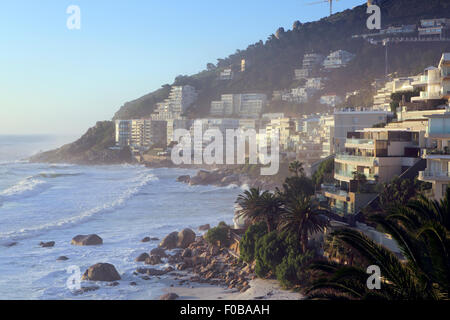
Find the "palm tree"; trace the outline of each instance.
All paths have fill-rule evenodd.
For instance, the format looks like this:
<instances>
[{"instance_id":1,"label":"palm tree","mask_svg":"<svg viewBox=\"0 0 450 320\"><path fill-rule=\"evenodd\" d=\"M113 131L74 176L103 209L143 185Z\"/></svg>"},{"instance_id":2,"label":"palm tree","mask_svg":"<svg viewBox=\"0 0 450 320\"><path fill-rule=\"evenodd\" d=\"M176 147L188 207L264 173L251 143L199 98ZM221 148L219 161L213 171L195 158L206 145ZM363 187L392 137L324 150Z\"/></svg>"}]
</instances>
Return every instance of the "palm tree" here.
<instances>
[{"instance_id":1,"label":"palm tree","mask_svg":"<svg viewBox=\"0 0 450 320\"><path fill-rule=\"evenodd\" d=\"M324 227L328 226L329 220L325 215L325 211L319 209L312 203L311 198L307 195L299 194L294 198L285 203L285 211L281 216L279 224L279 230L287 230L296 233L301 242L302 250L303 254L307 251L308 243L308 235L324 230Z\"/></svg>"},{"instance_id":2,"label":"palm tree","mask_svg":"<svg viewBox=\"0 0 450 320\"><path fill-rule=\"evenodd\" d=\"M379 265L384 282L381 290L374 291L368 290L365 284L367 276L363 267L348 267L325 261L314 264L311 268L324 272L326 276L313 284L308 290L310 297L365 299L371 298L416 300L421 299L448 299L449 295L450 263L449 255L450 247L448 224L447 204L450 197L449 191L441 202L431 201L422 197L406 206L402 206L387 216L377 214L369 219L379 225L395 239L407 261L402 261L393 253L370 239L358 231L351 229L341 229L332 234L345 245L350 247L366 260L367 265Z\"/></svg>"},{"instance_id":3,"label":"palm tree","mask_svg":"<svg viewBox=\"0 0 450 320\"><path fill-rule=\"evenodd\" d=\"M304 176L304 172L303 163L297 160L295 160L289 164L289 171L293 173L297 177Z\"/></svg>"},{"instance_id":4,"label":"palm tree","mask_svg":"<svg viewBox=\"0 0 450 320\"><path fill-rule=\"evenodd\" d=\"M241 207L238 211L238 216L249 220L253 223L261 221L266 221L268 232L271 232L275 228L275 224L280 213L283 213L282 202L275 194L268 191L263 191L259 188L252 188L237 197L236 203Z\"/></svg>"}]
</instances>

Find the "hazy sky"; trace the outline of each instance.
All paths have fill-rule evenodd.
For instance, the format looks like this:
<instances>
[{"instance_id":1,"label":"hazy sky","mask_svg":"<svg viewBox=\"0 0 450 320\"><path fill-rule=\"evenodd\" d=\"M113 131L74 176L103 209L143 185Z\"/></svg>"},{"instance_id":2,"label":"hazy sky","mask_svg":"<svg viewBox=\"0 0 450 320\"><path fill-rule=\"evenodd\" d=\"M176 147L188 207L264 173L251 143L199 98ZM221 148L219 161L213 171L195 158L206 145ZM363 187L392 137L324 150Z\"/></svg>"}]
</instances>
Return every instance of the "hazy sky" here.
<instances>
[{"instance_id":1,"label":"hazy sky","mask_svg":"<svg viewBox=\"0 0 450 320\"><path fill-rule=\"evenodd\" d=\"M299 20L303 22L316 20L328 14L329 10L328 4L305 5L319 0L226 0L179 0L175 1L161 0L71 0L15 0L2 2L0 9L0 117L1 121L0 134L32 134L36 133L81 134L98 120L110 119L123 103L137 98L158 88L163 84L171 83L178 74L192 74L204 69L206 65L260 40L264 40L280 26L290 30L294 20ZM68 5L79 5L81 12L81 30L68 30L66 26ZM343 0L333 4L338 12L362 4L364 0Z\"/></svg>"}]
</instances>

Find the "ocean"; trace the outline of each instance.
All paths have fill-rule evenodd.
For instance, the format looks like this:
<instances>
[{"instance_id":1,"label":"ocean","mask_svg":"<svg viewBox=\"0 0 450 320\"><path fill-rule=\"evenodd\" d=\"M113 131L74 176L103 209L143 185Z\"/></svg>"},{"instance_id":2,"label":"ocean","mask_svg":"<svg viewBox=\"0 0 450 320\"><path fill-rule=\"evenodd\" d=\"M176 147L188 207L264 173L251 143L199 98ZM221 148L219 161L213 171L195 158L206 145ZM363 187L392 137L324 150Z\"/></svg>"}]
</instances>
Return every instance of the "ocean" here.
<instances>
[{"instance_id":1,"label":"ocean","mask_svg":"<svg viewBox=\"0 0 450 320\"><path fill-rule=\"evenodd\" d=\"M143 265L133 260L141 253L148 252L157 245L158 241L143 243L139 240L147 236L162 238L169 233L188 227L197 232L198 226L207 223L214 225L221 221L232 223L235 199L242 189L238 187L190 186L175 181L179 175L194 174L196 170L178 169L153 169L138 165L85 166L66 164L49 164L29 163L23 159L38 151L55 147L58 140L47 136L0 136L0 298L5 299L157 299L168 285L168 279L155 277L147 281L133 275L136 268ZM98 282L99 290L77 295L66 285L72 274L67 272L69 268L79 268L81 275L89 266L101 262L112 263L123 277L118 286L112 287ZM104 244L100 246L76 247L69 243L75 235L94 233L103 238ZM43 248L38 245L42 241L56 241L54 248ZM68 256L68 261L57 261L58 256ZM137 286L129 285L133 280ZM159 265L162 269L168 265Z\"/></svg>"}]
</instances>

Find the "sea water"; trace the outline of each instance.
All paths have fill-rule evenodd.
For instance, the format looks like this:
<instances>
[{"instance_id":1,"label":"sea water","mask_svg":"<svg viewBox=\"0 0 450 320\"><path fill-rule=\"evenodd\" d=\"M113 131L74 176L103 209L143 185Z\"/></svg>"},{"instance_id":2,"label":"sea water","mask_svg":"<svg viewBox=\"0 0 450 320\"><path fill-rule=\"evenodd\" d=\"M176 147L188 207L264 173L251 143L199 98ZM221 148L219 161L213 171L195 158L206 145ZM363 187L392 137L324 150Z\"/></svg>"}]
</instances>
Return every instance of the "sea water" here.
<instances>
[{"instance_id":1,"label":"sea water","mask_svg":"<svg viewBox=\"0 0 450 320\"><path fill-rule=\"evenodd\" d=\"M237 187L191 186L175 181L178 176L186 174L195 174L195 170L179 169L153 169L135 165L84 166L66 164L51 164L29 163L23 160L28 150L35 152L38 144L49 144L41 139L21 137L15 145L8 145L8 152L3 142L12 138L0 136L0 184L0 298L5 299L155 299L163 293L162 289L168 287L168 279L164 277L153 277L149 280L143 280L132 273L143 264L133 261L141 253L148 252L157 246L158 241L143 243L139 241L146 236L162 238L169 233L188 227L197 232L198 226L207 223L214 225L221 221L232 222L235 198L243 191ZM83 294L76 294L66 285L69 278L68 267L77 268L83 273L89 266L99 262L112 263L123 277L118 286L111 287L103 283L95 283L101 289ZM71 239L78 234L97 234L103 239L104 245L79 247L70 244ZM54 248L43 248L38 245L42 241L56 241ZM58 256L68 256L68 261L57 261ZM137 286L131 286L129 282L136 282Z\"/></svg>"}]
</instances>

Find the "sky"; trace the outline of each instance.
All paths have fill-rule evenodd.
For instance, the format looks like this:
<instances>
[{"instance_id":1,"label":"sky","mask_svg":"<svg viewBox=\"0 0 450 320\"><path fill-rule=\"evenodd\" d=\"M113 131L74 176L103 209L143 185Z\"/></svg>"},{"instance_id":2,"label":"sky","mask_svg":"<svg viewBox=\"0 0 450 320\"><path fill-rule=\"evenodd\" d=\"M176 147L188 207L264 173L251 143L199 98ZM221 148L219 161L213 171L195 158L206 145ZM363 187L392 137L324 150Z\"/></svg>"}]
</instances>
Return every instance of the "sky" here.
<instances>
[{"instance_id":1,"label":"sky","mask_svg":"<svg viewBox=\"0 0 450 320\"><path fill-rule=\"evenodd\" d=\"M80 135L99 120L110 120L120 106L173 81L176 76L182 74L194 74L204 69L207 63L217 60L260 40L264 41L280 27L290 30L295 19L304 22L317 20L329 14L328 3L308 4L319 0L192 0L69 0L15 0L2 2L0 9L0 117L1 121L0 134L41 134ZM71 4L80 7L80 30L67 29L67 19L71 16L66 11ZM333 3L335 13L362 4L365 0L343 0Z\"/></svg>"}]
</instances>

